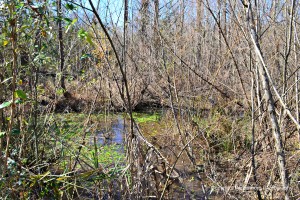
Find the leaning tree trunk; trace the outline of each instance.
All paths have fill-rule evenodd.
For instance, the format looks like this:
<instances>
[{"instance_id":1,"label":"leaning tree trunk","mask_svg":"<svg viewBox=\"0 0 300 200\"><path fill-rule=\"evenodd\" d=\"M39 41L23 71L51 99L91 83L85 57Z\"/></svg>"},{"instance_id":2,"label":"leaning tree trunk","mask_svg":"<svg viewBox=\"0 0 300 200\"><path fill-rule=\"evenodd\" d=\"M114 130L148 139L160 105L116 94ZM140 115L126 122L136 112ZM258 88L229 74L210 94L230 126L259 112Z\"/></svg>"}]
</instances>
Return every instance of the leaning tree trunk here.
<instances>
[{"instance_id":1,"label":"leaning tree trunk","mask_svg":"<svg viewBox=\"0 0 300 200\"><path fill-rule=\"evenodd\" d=\"M269 77L267 74L267 69L263 58L258 39L258 35L254 23L253 10L252 12L251 1L248 6L248 15L247 20L248 20L251 38L255 49L256 54L260 61L260 64L258 64L258 70L260 77L260 81L261 81L265 96L265 100L268 108L269 118L272 129L273 135L275 141L275 145L280 176L282 184L285 194L285 199L288 200L289 198L289 188L288 173L286 167L285 154L283 146L282 141L278 120L276 115L275 108L274 99L271 90Z\"/></svg>"}]
</instances>

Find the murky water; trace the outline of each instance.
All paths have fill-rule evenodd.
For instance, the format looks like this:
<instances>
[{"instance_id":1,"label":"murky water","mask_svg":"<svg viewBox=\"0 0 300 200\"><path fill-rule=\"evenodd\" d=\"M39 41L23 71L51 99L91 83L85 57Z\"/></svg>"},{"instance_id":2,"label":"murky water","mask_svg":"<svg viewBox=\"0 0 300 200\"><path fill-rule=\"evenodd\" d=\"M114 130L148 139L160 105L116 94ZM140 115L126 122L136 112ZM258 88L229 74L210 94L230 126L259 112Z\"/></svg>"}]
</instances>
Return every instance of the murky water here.
<instances>
[{"instance_id":1,"label":"murky water","mask_svg":"<svg viewBox=\"0 0 300 200\"><path fill-rule=\"evenodd\" d=\"M103 128L100 128L102 129L96 131L97 139L98 143L102 145L110 145L112 144L123 145L126 135L126 123L129 123L129 119L123 116L125 115L122 114L117 114L110 119L109 122L104 123ZM163 112L160 110L153 110L152 112L138 113L133 113L135 120L140 126L143 130L145 135L152 135L153 133L158 131L161 127L160 121L162 116L163 116Z\"/></svg>"},{"instance_id":2,"label":"murky water","mask_svg":"<svg viewBox=\"0 0 300 200\"><path fill-rule=\"evenodd\" d=\"M116 144L122 145L124 141L125 133L125 123L124 118L120 115L116 117L118 118L117 119L111 122L111 127L107 129L107 128L97 131L97 135L98 143L103 145L107 145Z\"/></svg>"}]
</instances>

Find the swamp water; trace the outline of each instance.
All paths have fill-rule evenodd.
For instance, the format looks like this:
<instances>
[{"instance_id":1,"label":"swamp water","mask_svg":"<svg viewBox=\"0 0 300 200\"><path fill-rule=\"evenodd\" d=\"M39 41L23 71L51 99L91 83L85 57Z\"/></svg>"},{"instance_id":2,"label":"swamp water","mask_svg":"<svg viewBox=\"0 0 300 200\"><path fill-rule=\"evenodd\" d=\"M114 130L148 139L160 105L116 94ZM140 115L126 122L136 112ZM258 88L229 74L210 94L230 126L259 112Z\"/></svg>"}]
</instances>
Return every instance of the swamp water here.
<instances>
[{"instance_id":1,"label":"swamp water","mask_svg":"<svg viewBox=\"0 0 300 200\"><path fill-rule=\"evenodd\" d=\"M116 120L112 121L111 126L111 128L107 130L108 129L105 129L97 131L97 140L100 145L110 145L112 144L123 145L126 135L125 137L126 132L125 127L125 121L122 115L118 115Z\"/></svg>"},{"instance_id":2,"label":"swamp water","mask_svg":"<svg viewBox=\"0 0 300 200\"><path fill-rule=\"evenodd\" d=\"M110 117L103 122L98 122L101 124L105 124L103 128L95 131L96 133L96 137L99 145L122 145L123 147L126 138L126 134L129 130L129 119L127 115L123 113L121 114L115 114ZM157 112L149 113L133 113L133 116L136 122L145 129L149 131L145 134L150 136L158 132L157 128L158 129L160 129L160 120L164 114L161 112L155 111Z\"/></svg>"},{"instance_id":3,"label":"swamp water","mask_svg":"<svg viewBox=\"0 0 300 200\"><path fill-rule=\"evenodd\" d=\"M80 154L86 163L96 159L95 155L98 154L99 163L104 160L103 166L114 165L114 161L122 162L125 158L125 152L124 152L126 136L129 131L130 121L129 116L125 113L101 114L92 114L89 119L89 123L86 123L88 115L80 113L68 113L64 114L56 114L50 118L49 124L51 124L49 132L56 132L57 137L59 134L59 142L68 147L62 149L64 157L70 157L69 161L65 161L61 163L69 163L75 156L77 150L81 147L82 149ZM156 110L149 112L137 113L133 113L133 116L143 133L148 139L160 132L163 127L167 124L164 120L165 113L161 110ZM63 169L68 164L63 164ZM94 150L96 146L98 150ZM55 141L57 141L56 137Z\"/></svg>"},{"instance_id":4,"label":"swamp water","mask_svg":"<svg viewBox=\"0 0 300 200\"><path fill-rule=\"evenodd\" d=\"M56 114L55 120L60 128L65 141L69 142L69 147L64 149L63 155L67 159L60 163L60 167L66 169L69 164L73 162L79 147L82 146L82 150L80 154L81 164L77 166L78 171L92 170L91 174L89 175L90 179L101 181L115 180L124 173L125 163L125 151L124 153L126 134L129 130L130 121L128 115L123 113L119 113L107 115L101 114L95 114L91 115L88 125L82 127L88 116L84 114L71 113L67 114ZM154 110L156 111L141 113L134 113L133 116L141 131L147 140L159 149L171 164L176 160L176 156L181 150L181 145L179 137L171 110ZM175 196L182 197L185 193L186 189L190 190L195 198L203 197L199 180L197 180L196 175L198 172L193 167L184 153L177 162L176 167L180 172L184 184L184 188L175 186ZM200 119L195 122L195 116L186 116L178 116L181 129L185 131L189 130L193 132L192 122L202 126L210 126L210 121L205 118ZM206 145L199 141L199 145L195 146L195 153L201 163L203 158L202 151L196 146ZM105 178L99 176L95 170L100 166L104 168L106 174ZM215 116L214 123L218 124L220 131L224 129L220 125L220 121L226 125L226 122ZM87 188L92 186L88 185L84 186ZM89 142L84 144L84 140ZM198 166L204 167L202 164Z\"/></svg>"}]
</instances>

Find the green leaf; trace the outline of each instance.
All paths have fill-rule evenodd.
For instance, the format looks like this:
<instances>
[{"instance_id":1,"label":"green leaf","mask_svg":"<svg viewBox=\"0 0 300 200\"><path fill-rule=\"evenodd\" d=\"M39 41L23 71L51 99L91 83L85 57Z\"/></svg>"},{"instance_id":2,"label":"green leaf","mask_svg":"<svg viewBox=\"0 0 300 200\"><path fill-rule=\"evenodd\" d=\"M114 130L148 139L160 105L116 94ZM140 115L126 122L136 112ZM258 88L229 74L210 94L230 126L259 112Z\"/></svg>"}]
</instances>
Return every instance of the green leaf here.
<instances>
[{"instance_id":1,"label":"green leaf","mask_svg":"<svg viewBox=\"0 0 300 200\"><path fill-rule=\"evenodd\" d=\"M6 132L0 132L0 138L3 138L4 137Z\"/></svg>"},{"instance_id":2,"label":"green leaf","mask_svg":"<svg viewBox=\"0 0 300 200\"><path fill-rule=\"evenodd\" d=\"M63 89L59 89L55 92L59 95L60 95L64 94L65 90Z\"/></svg>"},{"instance_id":3,"label":"green leaf","mask_svg":"<svg viewBox=\"0 0 300 200\"><path fill-rule=\"evenodd\" d=\"M84 29L80 29L78 32L78 34L77 34L80 39L85 39L89 44L93 45L93 43L91 39L91 37L88 33L88 31L87 33Z\"/></svg>"},{"instance_id":4,"label":"green leaf","mask_svg":"<svg viewBox=\"0 0 300 200\"><path fill-rule=\"evenodd\" d=\"M22 32L28 29L29 28L31 27L27 25L22 25L24 26L21 26L19 30L17 31Z\"/></svg>"},{"instance_id":5,"label":"green leaf","mask_svg":"<svg viewBox=\"0 0 300 200\"><path fill-rule=\"evenodd\" d=\"M86 53L88 54L83 54L80 58L81 60L84 59L92 57L91 54L90 54Z\"/></svg>"},{"instance_id":6,"label":"green leaf","mask_svg":"<svg viewBox=\"0 0 300 200\"><path fill-rule=\"evenodd\" d=\"M68 24L66 25L70 25L72 22L73 21L69 18L63 18L63 20Z\"/></svg>"},{"instance_id":7,"label":"green leaf","mask_svg":"<svg viewBox=\"0 0 300 200\"><path fill-rule=\"evenodd\" d=\"M65 6L67 10L74 10L76 8L73 4L67 3Z\"/></svg>"},{"instance_id":8,"label":"green leaf","mask_svg":"<svg viewBox=\"0 0 300 200\"><path fill-rule=\"evenodd\" d=\"M21 90L16 90L15 92L15 96L20 98L23 99L27 99L27 96L25 92Z\"/></svg>"},{"instance_id":9,"label":"green leaf","mask_svg":"<svg viewBox=\"0 0 300 200\"><path fill-rule=\"evenodd\" d=\"M93 45L93 43L89 34L88 34L86 38L86 41L91 45Z\"/></svg>"},{"instance_id":10,"label":"green leaf","mask_svg":"<svg viewBox=\"0 0 300 200\"><path fill-rule=\"evenodd\" d=\"M44 17L47 25L47 27L49 27L49 23L50 25L48 18L47 19L46 15L42 16Z\"/></svg>"},{"instance_id":11,"label":"green leaf","mask_svg":"<svg viewBox=\"0 0 300 200\"><path fill-rule=\"evenodd\" d=\"M11 105L12 101L7 101L9 102L4 102L0 105L0 109L2 109Z\"/></svg>"},{"instance_id":12,"label":"green leaf","mask_svg":"<svg viewBox=\"0 0 300 200\"><path fill-rule=\"evenodd\" d=\"M74 18L70 24L65 27L67 27L65 33L67 33L69 31L70 27L74 25L77 21L77 18L75 18L75 20Z\"/></svg>"},{"instance_id":13,"label":"green leaf","mask_svg":"<svg viewBox=\"0 0 300 200\"><path fill-rule=\"evenodd\" d=\"M17 104L20 104L24 102L20 99L18 99L14 102Z\"/></svg>"},{"instance_id":14,"label":"green leaf","mask_svg":"<svg viewBox=\"0 0 300 200\"><path fill-rule=\"evenodd\" d=\"M20 3L15 6L17 7L15 8L20 9L24 7L24 3Z\"/></svg>"},{"instance_id":15,"label":"green leaf","mask_svg":"<svg viewBox=\"0 0 300 200\"><path fill-rule=\"evenodd\" d=\"M80 29L78 32L77 36L81 39L85 39L86 35L87 37L87 33L84 29Z\"/></svg>"},{"instance_id":16,"label":"green leaf","mask_svg":"<svg viewBox=\"0 0 300 200\"><path fill-rule=\"evenodd\" d=\"M19 135L20 133L20 129L12 129L11 134L14 135Z\"/></svg>"},{"instance_id":17,"label":"green leaf","mask_svg":"<svg viewBox=\"0 0 300 200\"><path fill-rule=\"evenodd\" d=\"M73 18L71 25L74 25L78 20L76 17L74 20Z\"/></svg>"}]
</instances>

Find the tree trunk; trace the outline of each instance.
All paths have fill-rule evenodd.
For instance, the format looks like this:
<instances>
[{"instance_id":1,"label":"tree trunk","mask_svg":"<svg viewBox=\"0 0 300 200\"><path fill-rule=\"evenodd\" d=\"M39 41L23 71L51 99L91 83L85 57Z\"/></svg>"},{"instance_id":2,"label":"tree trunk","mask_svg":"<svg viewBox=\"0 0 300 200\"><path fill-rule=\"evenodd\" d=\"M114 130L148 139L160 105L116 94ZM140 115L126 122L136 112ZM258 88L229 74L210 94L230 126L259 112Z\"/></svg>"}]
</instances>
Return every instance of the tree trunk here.
<instances>
[{"instance_id":1,"label":"tree trunk","mask_svg":"<svg viewBox=\"0 0 300 200\"><path fill-rule=\"evenodd\" d=\"M149 22L148 17L149 19L148 12L149 4L149 0L142 0L141 10L140 14L141 12L141 28L142 38L145 38L147 34L146 35L146 30L148 22Z\"/></svg>"},{"instance_id":2,"label":"tree trunk","mask_svg":"<svg viewBox=\"0 0 300 200\"><path fill-rule=\"evenodd\" d=\"M202 36L201 34L203 30L203 23L204 11L203 2L199 0L198 2L197 0L197 17L196 21L197 39L197 53L196 58L198 68L200 65L201 67L202 57L201 59L202 50L201 46L202 42Z\"/></svg>"},{"instance_id":3,"label":"tree trunk","mask_svg":"<svg viewBox=\"0 0 300 200\"><path fill-rule=\"evenodd\" d=\"M65 60L64 55L63 35L62 18L62 4L61 0L57 0L57 4L58 20L58 34L59 44L60 62L60 71L61 75L60 80L60 87L64 90L64 94L66 92L65 79L64 74L63 76L64 68L64 64Z\"/></svg>"},{"instance_id":4,"label":"tree trunk","mask_svg":"<svg viewBox=\"0 0 300 200\"><path fill-rule=\"evenodd\" d=\"M11 68L12 76L11 96L12 102L10 106L10 119L8 124L8 128L6 134L6 147L5 152L4 163L3 176L6 176L6 174L8 167L8 159L10 155L10 149L9 151L11 137L11 133L15 122L14 123L15 110L16 106L15 102L16 98L15 92L16 88L17 76L17 68L18 58L17 47L18 49L17 42L17 16L15 16L15 5L11 5L9 8L9 11L11 19L10 23L11 29L11 48L13 56Z\"/></svg>"},{"instance_id":5,"label":"tree trunk","mask_svg":"<svg viewBox=\"0 0 300 200\"><path fill-rule=\"evenodd\" d=\"M154 25L153 29L154 39L154 43L155 59L159 58L158 57L159 51L159 0L154 0L154 10L155 14L154 19Z\"/></svg>"}]
</instances>

